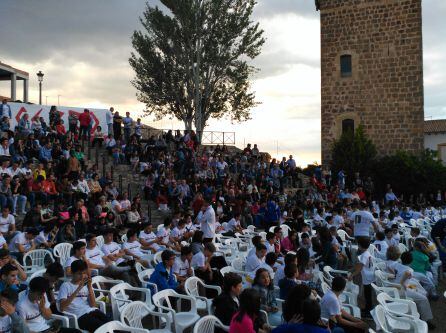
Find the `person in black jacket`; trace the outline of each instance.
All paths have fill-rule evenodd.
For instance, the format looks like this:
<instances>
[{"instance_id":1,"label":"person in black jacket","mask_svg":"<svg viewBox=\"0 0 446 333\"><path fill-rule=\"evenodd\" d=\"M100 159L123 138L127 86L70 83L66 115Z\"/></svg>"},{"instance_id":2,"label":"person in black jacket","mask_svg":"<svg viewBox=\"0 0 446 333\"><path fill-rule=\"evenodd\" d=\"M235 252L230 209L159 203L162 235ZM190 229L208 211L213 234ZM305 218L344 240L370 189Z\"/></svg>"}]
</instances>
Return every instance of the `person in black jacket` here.
<instances>
[{"instance_id":1,"label":"person in black jacket","mask_svg":"<svg viewBox=\"0 0 446 333\"><path fill-rule=\"evenodd\" d=\"M241 276L232 272L230 272L225 274L223 282L223 292L213 300L214 315L221 321L224 326L229 326L232 318L234 314L238 311L239 305L239 296L242 290L242 280Z\"/></svg>"}]
</instances>

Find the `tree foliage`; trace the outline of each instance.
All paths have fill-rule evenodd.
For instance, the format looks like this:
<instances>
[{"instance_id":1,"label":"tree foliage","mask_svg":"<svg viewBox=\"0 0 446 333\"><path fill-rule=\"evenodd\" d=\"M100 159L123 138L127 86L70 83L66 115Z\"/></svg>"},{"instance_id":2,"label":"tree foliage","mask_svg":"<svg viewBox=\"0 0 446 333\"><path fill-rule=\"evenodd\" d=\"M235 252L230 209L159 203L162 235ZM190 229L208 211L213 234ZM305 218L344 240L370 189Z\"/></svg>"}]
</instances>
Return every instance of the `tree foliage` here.
<instances>
[{"instance_id":1,"label":"tree foliage","mask_svg":"<svg viewBox=\"0 0 446 333\"><path fill-rule=\"evenodd\" d=\"M249 78L257 70L248 64L248 60L258 56L264 43L263 32L257 23L252 22L251 17L256 0L161 0L167 8L152 7L148 4L141 20L143 27L142 31L135 31L132 38L134 50L129 61L136 75L132 82L138 91L138 100L146 104L146 111L160 119L167 116L172 116L184 122L186 129L191 129L194 124L197 131L202 131L209 119L227 116L236 121L249 120L251 108L256 105L255 96L250 90Z\"/></svg>"},{"instance_id":2,"label":"tree foliage","mask_svg":"<svg viewBox=\"0 0 446 333\"><path fill-rule=\"evenodd\" d=\"M376 148L370 139L367 138L362 127L360 125L354 132L350 131L344 132L339 139L334 142L332 149L332 163L331 167L333 171L337 172L340 170L344 170L348 178L353 177L355 172L359 172L363 175L368 174L371 169L374 160L377 154Z\"/></svg>"}]
</instances>

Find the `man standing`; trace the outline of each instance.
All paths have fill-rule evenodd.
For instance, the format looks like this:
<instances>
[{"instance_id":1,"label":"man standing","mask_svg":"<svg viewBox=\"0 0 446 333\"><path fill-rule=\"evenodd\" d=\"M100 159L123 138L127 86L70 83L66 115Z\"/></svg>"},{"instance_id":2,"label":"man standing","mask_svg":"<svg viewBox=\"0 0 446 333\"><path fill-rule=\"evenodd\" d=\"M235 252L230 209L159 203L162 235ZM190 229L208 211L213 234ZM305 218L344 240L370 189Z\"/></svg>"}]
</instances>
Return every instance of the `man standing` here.
<instances>
[{"instance_id":1,"label":"man standing","mask_svg":"<svg viewBox=\"0 0 446 333\"><path fill-rule=\"evenodd\" d=\"M79 117L80 128L80 132L81 138L85 138L89 140L90 140L90 133L89 128L91 120L91 117L88 109L84 109L84 111Z\"/></svg>"},{"instance_id":2,"label":"man standing","mask_svg":"<svg viewBox=\"0 0 446 333\"><path fill-rule=\"evenodd\" d=\"M1 118L6 117L8 117L10 119L12 118L12 114L10 105L7 104L7 99L3 99L1 107Z\"/></svg>"},{"instance_id":3,"label":"man standing","mask_svg":"<svg viewBox=\"0 0 446 333\"><path fill-rule=\"evenodd\" d=\"M106 112L106 116L107 130L108 135L112 135L113 133L113 122L114 108L112 107L111 106L108 112Z\"/></svg>"},{"instance_id":4,"label":"man standing","mask_svg":"<svg viewBox=\"0 0 446 333\"><path fill-rule=\"evenodd\" d=\"M130 117L130 113L128 112L126 112L126 117L123 118L124 132L125 139L126 143L129 143L130 139L132 123L133 123L133 119Z\"/></svg>"},{"instance_id":5,"label":"man standing","mask_svg":"<svg viewBox=\"0 0 446 333\"><path fill-rule=\"evenodd\" d=\"M201 212L198 215L198 219L201 225L201 230L203 233L203 243L212 242L215 236L216 221L215 212L213 208L210 204L208 200L205 200L203 204Z\"/></svg>"}]
</instances>

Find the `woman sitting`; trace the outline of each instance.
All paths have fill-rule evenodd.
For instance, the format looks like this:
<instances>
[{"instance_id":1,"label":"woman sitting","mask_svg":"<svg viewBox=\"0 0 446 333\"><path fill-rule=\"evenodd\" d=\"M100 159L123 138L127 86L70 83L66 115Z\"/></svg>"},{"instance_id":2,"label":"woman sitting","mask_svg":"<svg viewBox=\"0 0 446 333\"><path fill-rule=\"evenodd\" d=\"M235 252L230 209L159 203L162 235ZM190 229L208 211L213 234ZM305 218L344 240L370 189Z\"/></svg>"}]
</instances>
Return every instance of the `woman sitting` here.
<instances>
[{"instance_id":1,"label":"woman sitting","mask_svg":"<svg viewBox=\"0 0 446 333\"><path fill-rule=\"evenodd\" d=\"M245 289L240 296L240 304L239 311L235 313L232 319L230 324L229 333L265 333L270 331L267 325L260 324L256 321L259 319L261 302L259 293L253 289ZM259 327L256 331L256 326Z\"/></svg>"},{"instance_id":2,"label":"woman sitting","mask_svg":"<svg viewBox=\"0 0 446 333\"><path fill-rule=\"evenodd\" d=\"M253 283L253 288L259 292L261 299L261 309L267 312L269 324L274 327L280 325L282 322L282 313L278 311L277 302L274 293L274 285L272 280L267 269L261 268L257 270Z\"/></svg>"}]
</instances>

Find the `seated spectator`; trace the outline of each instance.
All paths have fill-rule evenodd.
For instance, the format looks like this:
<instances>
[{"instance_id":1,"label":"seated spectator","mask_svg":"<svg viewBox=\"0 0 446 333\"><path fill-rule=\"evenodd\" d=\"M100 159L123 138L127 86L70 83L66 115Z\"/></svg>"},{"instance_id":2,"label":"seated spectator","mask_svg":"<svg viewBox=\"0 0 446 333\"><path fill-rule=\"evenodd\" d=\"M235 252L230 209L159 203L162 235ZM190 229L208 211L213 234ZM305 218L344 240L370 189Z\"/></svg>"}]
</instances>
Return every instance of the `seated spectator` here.
<instances>
[{"instance_id":1,"label":"seated spectator","mask_svg":"<svg viewBox=\"0 0 446 333\"><path fill-rule=\"evenodd\" d=\"M16 231L15 219L13 215L10 214L10 207L6 206L2 208L2 213L0 217L0 231L3 236L6 239L10 239L12 236Z\"/></svg>"},{"instance_id":2,"label":"seated spectator","mask_svg":"<svg viewBox=\"0 0 446 333\"><path fill-rule=\"evenodd\" d=\"M58 243L62 243L66 242L71 243L75 242L78 238L77 239L76 231L74 227L73 222L69 221L68 221L60 228L57 236L57 241Z\"/></svg>"},{"instance_id":3,"label":"seated spectator","mask_svg":"<svg viewBox=\"0 0 446 333\"><path fill-rule=\"evenodd\" d=\"M0 292L0 328L2 332L23 333L30 333L30 330L22 318L18 314L16 310L16 304L18 300L18 296L17 292L11 289L7 289Z\"/></svg>"},{"instance_id":4,"label":"seated spectator","mask_svg":"<svg viewBox=\"0 0 446 333\"><path fill-rule=\"evenodd\" d=\"M43 277L37 277L30 281L30 282L28 291L22 296L16 306L17 312L21 316L32 332L45 332L57 330L60 333L75 333L80 331L76 329L64 328L60 328L56 326L51 327L48 321L51 317L52 313L46 294L49 289L49 281Z\"/></svg>"},{"instance_id":5,"label":"seated spectator","mask_svg":"<svg viewBox=\"0 0 446 333\"><path fill-rule=\"evenodd\" d=\"M160 237L156 236L154 232L152 230L152 225L149 221L149 223L144 224L143 228L140 232L139 236L139 240L142 245L144 249L149 249L154 253L161 251L164 247L160 246L160 245L162 241L162 237Z\"/></svg>"},{"instance_id":6,"label":"seated spectator","mask_svg":"<svg viewBox=\"0 0 446 333\"><path fill-rule=\"evenodd\" d=\"M193 256L191 247L189 246L184 246L181 248L180 257L175 258L175 262L172 269L177 279L177 281L184 281L188 278L192 276L193 276L193 270L191 266L191 261Z\"/></svg>"},{"instance_id":7,"label":"seated spectator","mask_svg":"<svg viewBox=\"0 0 446 333\"><path fill-rule=\"evenodd\" d=\"M298 272L297 265L293 263L288 265L286 265L284 270L285 276L282 280L279 281L278 285L280 289L280 298L282 299L286 299L287 295L288 295L290 290L297 285L297 279L296 279Z\"/></svg>"},{"instance_id":8,"label":"seated spectator","mask_svg":"<svg viewBox=\"0 0 446 333\"><path fill-rule=\"evenodd\" d=\"M247 272L252 272L254 271L260 266L264 263L265 257L267 253L267 248L264 244L259 244L256 246L256 250L255 254L251 255L247 258L245 267Z\"/></svg>"},{"instance_id":9,"label":"seated spectator","mask_svg":"<svg viewBox=\"0 0 446 333\"><path fill-rule=\"evenodd\" d=\"M91 278L89 274L87 263L82 260L77 260L72 263L70 267L72 274L71 281L64 282L61 286L59 291L58 298L61 312L67 311L76 315L78 319L78 324L81 329L86 330L92 333L101 326L109 321L106 315L98 309L96 307L95 295L93 290Z\"/></svg>"},{"instance_id":10,"label":"seated spectator","mask_svg":"<svg viewBox=\"0 0 446 333\"><path fill-rule=\"evenodd\" d=\"M356 332L360 333L368 330L368 326L365 322L358 318L356 318L342 308L341 301L340 303L339 297L345 289L347 280L341 276L338 276L333 278L331 290L324 294L320 304L321 308L321 314L323 318L328 318L337 327L343 328L347 332Z\"/></svg>"},{"instance_id":11,"label":"seated spectator","mask_svg":"<svg viewBox=\"0 0 446 333\"><path fill-rule=\"evenodd\" d=\"M183 282L177 282L172 268L175 262L176 257L175 253L169 250L165 250L162 252L161 259L162 261L155 266L155 270L150 277L149 282L156 284L159 291L167 289L172 289L177 290L183 288Z\"/></svg>"},{"instance_id":12,"label":"seated spectator","mask_svg":"<svg viewBox=\"0 0 446 333\"><path fill-rule=\"evenodd\" d=\"M144 266L144 267L149 268L150 266L149 259L148 255L142 252L142 246L137 237L137 233L134 229L129 229L126 234L127 236L127 240L122 246L125 253L127 255L137 262Z\"/></svg>"},{"instance_id":13,"label":"seated spectator","mask_svg":"<svg viewBox=\"0 0 446 333\"><path fill-rule=\"evenodd\" d=\"M93 136L92 147L95 147L96 145L101 148L104 141L104 133L102 132L102 128L101 126L97 126L96 130L94 131Z\"/></svg>"},{"instance_id":14,"label":"seated spectator","mask_svg":"<svg viewBox=\"0 0 446 333\"><path fill-rule=\"evenodd\" d=\"M301 323L289 323L279 326L272 331L272 333L329 333L330 331L326 325L321 321L321 308L318 302L314 300L304 300L302 308L302 314L303 314ZM333 333L339 333L344 331L342 330L336 329L331 331Z\"/></svg>"},{"instance_id":15,"label":"seated spectator","mask_svg":"<svg viewBox=\"0 0 446 333\"><path fill-rule=\"evenodd\" d=\"M297 234L295 230L291 230L288 232L288 236L284 238L281 242L281 248L283 253L285 254L290 251L296 252L297 251L296 242L298 242L297 239Z\"/></svg>"},{"instance_id":16,"label":"seated spectator","mask_svg":"<svg viewBox=\"0 0 446 333\"><path fill-rule=\"evenodd\" d=\"M223 290L221 294L214 298L212 305L214 309L214 315L221 321L224 326L229 326L232 318L239 308L240 301L239 300L240 293L242 292L242 279L239 275L235 273L229 272L224 275L223 282Z\"/></svg>"},{"instance_id":17,"label":"seated spectator","mask_svg":"<svg viewBox=\"0 0 446 333\"><path fill-rule=\"evenodd\" d=\"M268 321L270 325L274 327L280 325L282 321L282 313L278 312L278 308L276 298L274 294L274 285L270 276L269 271L263 268L257 270L252 286L252 287L259 292L261 300L261 309L265 311L268 315Z\"/></svg>"},{"instance_id":18,"label":"seated spectator","mask_svg":"<svg viewBox=\"0 0 446 333\"><path fill-rule=\"evenodd\" d=\"M195 275L199 277L203 280L209 285L213 280L213 271L211 265L211 260L213 255L216 251L215 245L212 243L206 243L204 246L204 250L202 253L201 251L194 254L191 261L191 265L194 269Z\"/></svg>"},{"instance_id":19,"label":"seated spectator","mask_svg":"<svg viewBox=\"0 0 446 333\"><path fill-rule=\"evenodd\" d=\"M260 325L255 321L259 318L261 303L261 299L259 293L254 289L245 289L240 295L239 305L239 309L233 316L230 324L229 333L265 333L269 331L266 325Z\"/></svg>"},{"instance_id":20,"label":"seated spectator","mask_svg":"<svg viewBox=\"0 0 446 333\"><path fill-rule=\"evenodd\" d=\"M9 250L13 256L17 258L19 262L23 262L22 261L24 254L36 248L36 245L34 241L35 237L39 234L38 230L34 228L30 228L23 232L18 232L12 239L9 244Z\"/></svg>"},{"instance_id":21,"label":"seated spectator","mask_svg":"<svg viewBox=\"0 0 446 333\"><path fill-rule=\"evenodd\" d=\"M26 285L25 284L21 284L18 277L19 271L18 266L15 266L10 263L6 263L0 270L0 291L2 291L9 288L17 292L18 293L26 289Z\"/></svg>"}]
</instances>

